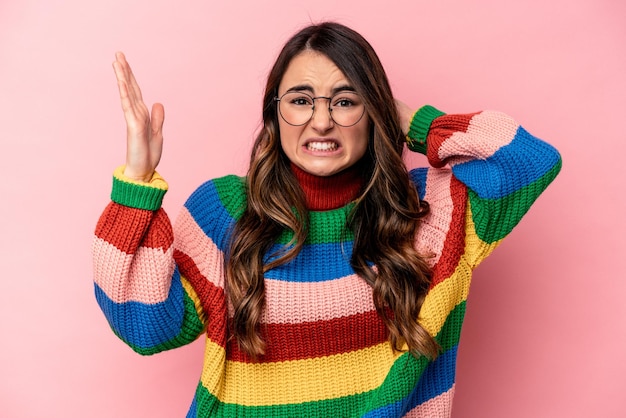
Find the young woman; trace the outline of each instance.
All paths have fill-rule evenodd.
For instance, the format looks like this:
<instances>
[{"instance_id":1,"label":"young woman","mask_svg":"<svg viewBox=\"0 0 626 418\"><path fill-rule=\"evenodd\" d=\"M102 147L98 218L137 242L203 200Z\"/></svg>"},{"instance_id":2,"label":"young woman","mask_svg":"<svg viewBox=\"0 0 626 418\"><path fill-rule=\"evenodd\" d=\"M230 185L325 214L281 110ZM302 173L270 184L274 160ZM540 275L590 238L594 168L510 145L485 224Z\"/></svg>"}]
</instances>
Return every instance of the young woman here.
<instances>
[{"instance_id":1,"label":"young woman","mask_svg":"<svg viewBox=\"0 0 626 418\"><path fill-rule=\"evenodd\" d=\"M190 196L173 227L160 205L168 185L155 171L161 155L164 111L159 103L148 112L126 58L118 53L114 65L127 127L127 164L114 171L112 200L98 221L93 248L96 298L115 333L134 350L144 355L182 346L204 335L206 345L203 370L188 416L313 417L450 417L454 388L456 353L473 269L499 244L558 173L561 163L557 150L531 135L506 115L494 111L452 116L426 105L415 112L394 99L382 65L366 40L353 30L335 23L324 23L302 29L285 44L269 75L263 101L263 126L252 149L247 177L227 176L206 182ZM425 153L431 166L407 171L401 156L406 144L411 151Z\"/></svg>"}]
</instances>

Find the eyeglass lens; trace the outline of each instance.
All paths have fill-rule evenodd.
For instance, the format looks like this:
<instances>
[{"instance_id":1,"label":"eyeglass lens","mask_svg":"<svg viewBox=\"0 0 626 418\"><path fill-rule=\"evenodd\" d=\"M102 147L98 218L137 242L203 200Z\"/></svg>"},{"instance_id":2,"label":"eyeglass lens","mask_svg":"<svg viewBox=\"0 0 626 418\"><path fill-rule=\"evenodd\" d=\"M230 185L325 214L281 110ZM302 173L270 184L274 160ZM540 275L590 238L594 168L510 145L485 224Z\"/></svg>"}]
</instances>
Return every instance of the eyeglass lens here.
<instances>
[{"instance_id":1,"label":"eyeglass lens","mask_svg":"<svg viewBox=\"0 0 626 418\"><path fill-rule=\"evenodd\" d=\"M282 117L288 124L297 126L306 124L312 117L317 105L318 111L325 107L329 109L332 120L337 124L341 126L348 127L357 123L362 117L364 113L364 105L361 98L357 93L350 91L342 91L334 95L330 98L321 96L315 98L304 92L287 92L278 99L278 103L279 111ZM328 105L324 106L320 105L320 100L328 101Z\"/></svg>"}]
</instances>

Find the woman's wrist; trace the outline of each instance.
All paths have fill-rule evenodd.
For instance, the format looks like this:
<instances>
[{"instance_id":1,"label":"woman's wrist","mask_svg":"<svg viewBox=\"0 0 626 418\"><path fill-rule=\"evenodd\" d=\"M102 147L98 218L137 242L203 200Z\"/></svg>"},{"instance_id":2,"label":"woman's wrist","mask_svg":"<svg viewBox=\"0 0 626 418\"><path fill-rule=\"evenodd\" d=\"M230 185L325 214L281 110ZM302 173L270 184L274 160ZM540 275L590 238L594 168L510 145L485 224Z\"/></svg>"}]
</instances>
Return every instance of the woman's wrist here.
<instances>
[{"instance_id":1,"label":"woman's wrist","mask_svg":"<svg viewBox=\"0 0 626 418\"><path fill-rule=\"evenodd\" d=\"M162 200L168 188L168 186L164 179L156 172L153 173L152 177L148 182L138 181L125 175L125 166L120 166L114 171L113 180L113 186L111 196L111 200L122 205L140 209L155 210L161 208Z\"/></svg>"},{"instance_id":2,"label":"woman's wrist","mask_svg":"<svg viewBox=\"0 0 626 418\"><path fill-rule=\"evenodd\" d=\"M424 154L426 154L427 146L427 137L433 120L440 116L445 115L445 113L429 105L425 105L419 109L413 114L409 124L408 132L406 137L407 145L410 150Z\"/></svg>"}]
</instances>

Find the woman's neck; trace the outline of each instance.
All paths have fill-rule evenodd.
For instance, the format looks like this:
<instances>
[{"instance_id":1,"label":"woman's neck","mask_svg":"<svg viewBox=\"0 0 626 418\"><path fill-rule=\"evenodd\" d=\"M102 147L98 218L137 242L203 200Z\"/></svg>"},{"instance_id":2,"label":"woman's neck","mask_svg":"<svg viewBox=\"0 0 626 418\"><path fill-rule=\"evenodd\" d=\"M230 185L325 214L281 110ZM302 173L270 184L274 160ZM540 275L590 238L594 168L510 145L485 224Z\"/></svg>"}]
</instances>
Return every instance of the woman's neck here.
<instances>
[{"instance_id":1,"label":"woman's neck","mask_svg":"<svg viewBox=\"0 0 626 418\"><path fill-rule=\"evenodd\" d=\"M329 176L316 176L305 171L291 163L291 169L304 192L307 209L314 211L320 211L336 209L344 206L356 198L362 187L363 183L363 175L361 165L357 163L339 173Z\"/></svg>"}]
</instances>

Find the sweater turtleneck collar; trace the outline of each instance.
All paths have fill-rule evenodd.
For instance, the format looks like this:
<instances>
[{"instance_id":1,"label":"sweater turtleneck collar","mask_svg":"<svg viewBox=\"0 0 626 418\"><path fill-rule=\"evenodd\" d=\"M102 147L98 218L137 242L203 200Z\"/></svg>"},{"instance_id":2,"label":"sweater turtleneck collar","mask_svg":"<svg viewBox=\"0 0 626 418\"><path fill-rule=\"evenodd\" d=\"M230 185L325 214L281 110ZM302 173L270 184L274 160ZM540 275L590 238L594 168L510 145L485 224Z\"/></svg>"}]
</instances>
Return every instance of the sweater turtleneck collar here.
<instances>
[{"instance_id":1,"label":"sweater turtleneck collar","mask_svg":"<svg viewBox=\"0 0 626 418\"><path fill-rule=\"evenodd\" d=\"M346 169L336 174L329 176L318 176L308 173L291 162L291 169L305 194L307 209L314 211L322 211L336 209L344 206L356 198L362 187L364 181L361 164L357 163Z\"/></svg>"}]
</instances>

